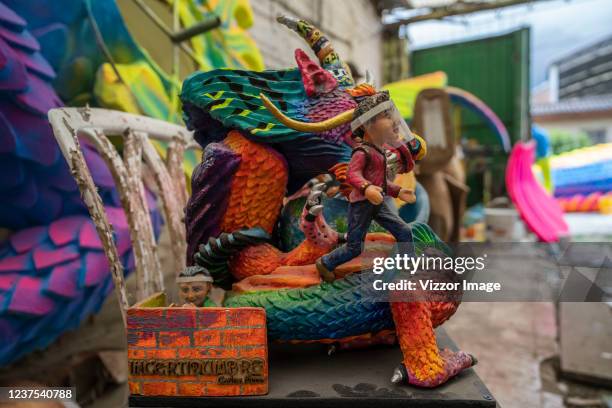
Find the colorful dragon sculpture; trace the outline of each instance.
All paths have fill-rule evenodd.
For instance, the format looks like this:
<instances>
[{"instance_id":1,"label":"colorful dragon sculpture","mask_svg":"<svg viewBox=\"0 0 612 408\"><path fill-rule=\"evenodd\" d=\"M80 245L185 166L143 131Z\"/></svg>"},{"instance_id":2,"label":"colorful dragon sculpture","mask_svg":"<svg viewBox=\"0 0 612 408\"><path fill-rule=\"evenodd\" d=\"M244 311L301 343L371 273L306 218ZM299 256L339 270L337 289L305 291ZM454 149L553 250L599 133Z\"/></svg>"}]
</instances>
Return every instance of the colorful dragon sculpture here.
<instances>
[{"instance_id":1,"label":"colorful dragon sculpture","mask_svg":"<svg viewBox=\"0 0 612 408\"><path fill-rule=\"evenodd\" d=\"M186 123L205 150L202 162L192 175L192 195L186 209L188 258L210 270L217 284L232 289L225 301L226 307L258 306L266 309L270 339L295 342L320 342L347 347L398 341L405 357L393 374L392 381L427 387L438 386L476 362L466 353L438 349L434 329L452 315L458 307L458 301L442 301L436 298L415 302L381 300L370 297L373 275L367 270L370 258L388 252L392 241L387 234L369 234L366 250L361 257L340 267L337 280L332 283L322 283L313 263L320 255L332 250L343 237L330 227L322 214L326 194L334 183L342 182L352 143L349 122L360 98L377 92L370 84L354 84L351 73L326 37L317 29L305 21L279 16L279 21L303 37L318 57L319 63L312 61L302 49L295 52L298 68L258 72L226 69L195 73L184 82L181 97ZM277 249L275 233L280 212L287 195L307 195L299 223L306 239L287 252ZM448 250L426 224L412 223L417 253Z\"/></svg>"}]
</instances>

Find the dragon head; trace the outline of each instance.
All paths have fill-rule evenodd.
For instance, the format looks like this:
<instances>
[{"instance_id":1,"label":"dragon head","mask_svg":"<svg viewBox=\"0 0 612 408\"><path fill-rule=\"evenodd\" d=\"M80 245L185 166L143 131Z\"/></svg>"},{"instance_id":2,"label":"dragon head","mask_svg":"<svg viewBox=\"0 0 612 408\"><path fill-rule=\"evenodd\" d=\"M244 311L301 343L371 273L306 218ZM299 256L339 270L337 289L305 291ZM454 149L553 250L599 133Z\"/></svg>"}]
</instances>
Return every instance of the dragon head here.
<instances>
[{"instance_id":1,"label":"dragon head","mask_svg":"<svg viewBox=\"0 0 612 408\"><path fill-rule=\"evenodd\" d=\"M205 72L197 72L185 80L181 94L185 121L188 127L194 130L196 140L203 146L224 139L229 129L236 129L253 141L271 145L285 157L289 167L289 193L295 192L313 177L324 173L337 164L349 161L353 142L350 129L353 113L360 100L377 92L368 82L356 86L349 67L340 57L328 39L316 27L305 21L283 16L278 21L298 33L308 44L318 59L314 62L301 48L295 51L297 68L280 70L252 71L221 69Z\"/></svg>"},{"instance_id":2,"label":"dragon head","mask_svg":"<svg viewBox=\"0 0 612 408\"><path fill-rule=\"evenodd\" d=\"M345 143L352 145L349 122L353 119L353 114L360 99L377 93L368 76L365 83L356 86L349 66L342 59L326 36L309 22L285 16L279 16L277 21L298 33L308 44L318 59L318 64L314 61L301 49L295 49L295 56L306 96L302 110L294 118L282 112L264 93L260 93L260 98L268 111L282 124L295 131L315 134L332 143Z\"/></svg>"}]
</instances>

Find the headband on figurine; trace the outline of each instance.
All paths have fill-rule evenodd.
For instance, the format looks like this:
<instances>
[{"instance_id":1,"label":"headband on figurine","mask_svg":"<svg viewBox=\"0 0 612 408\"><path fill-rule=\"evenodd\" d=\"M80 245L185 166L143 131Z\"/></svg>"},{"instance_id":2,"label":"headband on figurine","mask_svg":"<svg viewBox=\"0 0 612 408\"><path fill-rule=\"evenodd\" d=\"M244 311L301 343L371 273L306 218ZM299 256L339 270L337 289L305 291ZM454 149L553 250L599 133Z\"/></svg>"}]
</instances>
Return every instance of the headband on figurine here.
<instances>
[{"instance_id":1,"label":"headband on figurine","mask_svg":"<svg viewBox=\"0 0 612 408\"><path fill-rule=\"evenodd\" d=\"M176 279L176 283L206 282L213 282L213 279L210 275L209 271L205 268L197 265L188 267L181 271L179 275Z\"/></svg>"}]
</instances>

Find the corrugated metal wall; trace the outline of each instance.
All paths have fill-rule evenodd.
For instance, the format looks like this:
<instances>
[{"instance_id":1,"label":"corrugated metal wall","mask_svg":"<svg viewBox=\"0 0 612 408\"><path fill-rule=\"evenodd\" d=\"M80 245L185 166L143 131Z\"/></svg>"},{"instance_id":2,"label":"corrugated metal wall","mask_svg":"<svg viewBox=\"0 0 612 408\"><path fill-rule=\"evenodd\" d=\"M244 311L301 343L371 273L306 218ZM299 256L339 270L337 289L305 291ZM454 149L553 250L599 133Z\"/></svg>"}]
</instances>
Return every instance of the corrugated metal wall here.
<instances>
[{"instance_id":1,"label":"corrugated metal wall","mask_svg":"<svg viewBox=\"0 0 612 408\"><path fill-rule=\"evenodd\" d=\"M508 129L513 142L518 140L527 133L529 100L529 29L525 28L502 35L471 41L417 50L412 53L411 70L413 75L419 75L439 70L446 72L449 84L469 91L484 101L500 118ZM477 116L467 112L462 112L462 136L479 140L491 144L495 142L490 130Z\"/></svg>"},{"instance_id":2,"label":"corrugated metal wall","mask_svg":"<svg viewBox=\"0 0 612 408\"><path fill-rule=\"evenodd\" d=\"M413 76L441 70L447 73L449 85L465 89L483 100L499 117L508 129L512 142L529 137L529 28L524 28L506 34L482 39L417 50L411 54L411 69ZM467 158L468 184L471 188L468 200L469 205L505 194L504 174L507 156L503 151L496 137L483 120L465 108L460 108L460 136L463 140L470 139L477 141L481 146L466 150Z\"/></svg>"}]
</instances>

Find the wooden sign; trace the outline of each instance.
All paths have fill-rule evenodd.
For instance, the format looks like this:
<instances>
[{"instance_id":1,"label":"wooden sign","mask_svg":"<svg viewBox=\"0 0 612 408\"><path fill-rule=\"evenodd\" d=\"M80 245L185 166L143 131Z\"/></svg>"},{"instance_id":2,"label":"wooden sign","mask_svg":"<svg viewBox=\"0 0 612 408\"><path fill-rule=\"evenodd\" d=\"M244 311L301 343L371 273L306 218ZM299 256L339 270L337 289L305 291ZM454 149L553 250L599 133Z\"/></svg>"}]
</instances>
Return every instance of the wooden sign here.
<instances>
[{"instance_id":1,"label":"wooden sign","mask_svg":"<svg viewBox=\"0 0 612 408\"><path fill-rule=\"evenodd\" d=\"M268 394L267 337L265 311L261 308L208 308L150 307L159 303L165 304L165 296L163 302L148 300L128 309L127 319L129 387L131 394L147 396L235 396Z\"/></svg>"}]
</instances>

